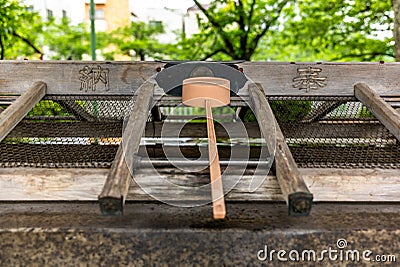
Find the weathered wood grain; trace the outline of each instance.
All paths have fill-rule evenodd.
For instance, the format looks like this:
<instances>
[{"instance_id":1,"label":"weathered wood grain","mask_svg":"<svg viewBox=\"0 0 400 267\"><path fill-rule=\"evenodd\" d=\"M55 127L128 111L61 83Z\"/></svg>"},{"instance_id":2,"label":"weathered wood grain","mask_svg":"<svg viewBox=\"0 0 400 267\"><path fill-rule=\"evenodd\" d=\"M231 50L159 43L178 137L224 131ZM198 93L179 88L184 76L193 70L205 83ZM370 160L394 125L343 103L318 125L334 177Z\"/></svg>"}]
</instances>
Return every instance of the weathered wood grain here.
<instances>
[{"instance_id":1,"label":"weathered wood grain","mask_svg":"<svg viewBox=\"0 0 400 267\"><path fill-rule=\"evenodd\" d=\"M153 62L119 62L115 61L111 62L75 61L3 61L0 65L0 92L9 93L20 93L26 91L28 84L37 81L45 81L48 87L48 94L53 95L108 95L133 95L136 90L148 79L156 73L157 67L163 66L163 63ZM102 79L92 79L93 75L97 75L95 78L102 74ZM90 71L97 72L94 74Z\"/></svg>"},{"instance_id":2,"label":"weathered wood grain","mask_svg":"<svg viewBox=\"0 0 400 267\"><path fill-rule=\"evenodd\" d=\"M354 92L353 88L354 84L362 82L367 83L375 89L380 96L399 95L400 82L398 78L400 75L400 63L396 62L382 64L378 62L362 63L343 63L329 62L317 63L298 62L294 63L274 62L246 62L239 64L243 69L245 74L255 83L260 83L264 89L266 96L278 96L282 95L293 96L354 96ZM294 78L299 77L298 70L310 68L309 67L321 70L318 75L320 77L326 77L325 86L321 87L317 86L317 89L312 89L308 91L299 89L294 87Z\"/></svg>"},{"instance_id":3,"label":"weathered wood grain","mask_svg":"<svg viewBox=\"0 0 400 267\"><path fill-rule=\"evenodd\" d=\"M145 129L146 123L150 109L150 105L152 101L154 89L154 84L147 83L142 86L138 92L138 96L123 133L123 140L119 147L103 188L99 196L100 207L103 214L108 215L118 215L122 214L124 205L128 191L133 164L136 156L138 154L140 142ZM129 159L133 160L130 163Z\"/></svg>"},{"instance_id":4,"label":"weathered wood grain","mask_svg":"<svg viewBox=\"0 0 400 267\"><path fill-rule=\"evenodd\" d=\"M375 90L370 86L364 83L359 83L354 86L354 93L358 100L359 100L366 106L370 109L370 110L395 137L400 141L400 114L381 98Z\"/></svg>"},{"instance_id":5,"label":"weathered wood grain","mask_svg":"<svg viewBox=\"0 0 400 267\"><path fill-rule=\"evenodd\" d=\"M96 201L107 177L109 169L79 168L58 169L34 168L1 168L0 173L0 201ZM393 169L299 169L300 173L313 193L315 202L400 202L400 181L399 170ZM225 197L226 201L284 201L280 188L275 176L268 175L261 186L255 192L249 192L248 188L252 175L248 173L238 183ZM164 195L168 196L170 201L181 200L186 196L189 201L202 200L207 197L211 200L210 196L189 195L183 196L179 193L179 187L174 191L156 183L157 179L146 175L146 169L138 170L137 175L142 175L147 178L147 183L160 193L164 191ZM206 183L209 179L207 172L200 175L176 173L175 169L160 170L166 178L173 176L175 180L192 184L194 180L204 179ZM131 201L147 201L155 200L134 183L131 183L127 199Z\"/></svg>"},{"instance_id":6,"label":"weathered wood grain","mask_svg":"<svg viewBox=\"0 0 400 267\"><path fill-rule=\"evenodd\" d=\"M164 63L154 62L104 62L64 61L3 61L0 65L0 93L24 93L32 82L42 80L48 84L48 94L91 95L133 95L135 90L139 88L141 84L155 74L157 67L162 67ZM400 86L400 63L307 63L251 62L246 62L238 65L244 69L244 73L254 82L260 83L265 89L266 96L294 96L354 96L353 85L362 82L367 83L376 89L378 94L382 96L398 95ZM294 79L299 77L298 69L306 69L310 67L314 69L320 69L319 77L327 77L323 86L308 91L296 89ZM88 90L82 89L82 82L89 81L87 77L80 73L86 67L93 71L108 70L108 87L101 81L97 81L95 91L91 86Z\"/></svg>"},{"instance_id":7,"label":"weathered wood grain","mask_svg":"<svg viewBox=\"0 0 400 267\"><path fill-rule=\"evenodd\" d=\"M103 186L109 170L105 168L69 168L61 169L31 168L2 168L0 171L0 200L7 201L67 201L71 200L86 201L96 201Z\"/></svg>"},{"instance_id":8,"label":"weathered wood grain","mask_svg":"<svg viewBox=\"0 0 400 267\"><path fill-rule=\"evenodd\" d=\"M289 210L289 214L298 215L308 215L311 209L312 203L312 195L299 172L295 161L285 140L285 138L274 116L271 108L264 94L260 85L256 84L249 84L249 94L260 129L265 139L270 152L271 153L275 152L275 166L277 179L282 191L284 198L288 205Z\"/></svg>"},{"instance_id":9,"label":"weathered wood grain","mask_svg":"<svg viewBox=\"0 0 400 267\"><path fill-rule=\"evenodd\" d=\"M36 82L25 92L14 102L0 114L0 141L2 141L7 135L25 116L35 105L36 103L40 101L46 93L46 84L42 82Z\"/></svg>"}]
</instances>

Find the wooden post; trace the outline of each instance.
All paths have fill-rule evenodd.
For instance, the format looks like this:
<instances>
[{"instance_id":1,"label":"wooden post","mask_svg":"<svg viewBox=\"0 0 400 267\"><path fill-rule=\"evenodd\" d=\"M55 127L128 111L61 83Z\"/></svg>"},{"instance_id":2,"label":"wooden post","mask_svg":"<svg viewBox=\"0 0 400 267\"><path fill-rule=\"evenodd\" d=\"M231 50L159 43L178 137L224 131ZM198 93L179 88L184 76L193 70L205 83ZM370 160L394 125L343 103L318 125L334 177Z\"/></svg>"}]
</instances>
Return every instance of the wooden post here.
<instances>
[{"instance_id":1,"label":"wooden post","mask_svg":"<svg viewBox=\"0 0 400 267\"><path fill-rule=\"evenodd\" d=\"M98 121L98 119L92 114L91 114L84 109L81 105L74 101L57 100L57 104L58 103L70 113L71 113L82 121L87 121L91 122Z\"/></svg>"},{"instance_id":2,"label":"wooden post","mask_svg":"<svg viewBox=\"0 0 400 267\"><path fill-rule=\"evenodd\" d=\"M109 172L103 188L98 198L99 198L100 208L103 215L122 215L123 211L123 206L125 202L129 187L131 176L131 171L133 171L133 166L127 166L126 155L133 157L138 154L141 138L144 132L149 112L150 106L152 102L154 89L154 84L146 83L140 88L132 111L130 115L123 134L123 140L117 151L114 161ZM128 160L128 164L133 164L134 158L131 163Z\"/></svg>"},{"instance_id":3,"label":"wooden post","mask_svg":"<svg viewBox=\"0 0 400 267\"><path fill-rule=\"evenodd\" d=\"M12 130L29 112L43 97L46 93L46 84L43 82L35 82L32 86L0 114L0 141L2 141Z\"/></svg>"},{"instance_id":4,"label":"wooden post","mask_svg":"<svg viewBox=\"0 0 400 267\"><path fill-rule=\"evenodd\" d=\"M347 102L345 101L325 101L325 102L321 104L318 108L309 114L305 116L302 120L302 122L305 122L310 123L318 120L322 118L332 111L336 109L336 108L345 103Z\"/></svg>"},{"instance_id":5,"label":"wooden post","mask_svg":"<svg viewBox=\"0 0 400 267\"><path fill-rule=\"evenodd\" d=\"M310 192L303 178L300 173L287 144L273 113L260 84L250 84L248 89L251 102L261 131L265 139L270 153L275 150L275 158L276 176L289 210L289 215L301 216L308 215L311 209L313 196ZM272 130L275 123L275 131Z\"/></svg>"},{"instance_id":6,"label":"wooden post","mask_svg":"<svg viewBox=\"0 0 400 267\"><path fill-rule=\"evenodd\" d=\"M354 87L354 93L356 98L366 106L370 109L370 110L381 123L400 141L400 114L394 109L382 98L370 87L364 83L357 83Z\"/></svg>"}]
</instances>

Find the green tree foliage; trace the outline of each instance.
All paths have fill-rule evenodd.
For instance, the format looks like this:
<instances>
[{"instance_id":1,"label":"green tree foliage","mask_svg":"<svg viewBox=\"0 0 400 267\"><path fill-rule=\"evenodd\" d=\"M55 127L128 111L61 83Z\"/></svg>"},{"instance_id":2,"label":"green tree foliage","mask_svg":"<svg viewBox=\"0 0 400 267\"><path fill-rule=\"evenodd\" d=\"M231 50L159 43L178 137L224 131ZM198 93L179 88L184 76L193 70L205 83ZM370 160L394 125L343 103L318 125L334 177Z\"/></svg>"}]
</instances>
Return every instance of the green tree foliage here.
<instances>
[{"instance_id":1,"label":"green tree foliage","mask_svg":"<svg viewBox=\"0 0 400 267\"><path fill-rule=\"evenodd\" d=\"M64 18L58 23L53 20L47 23L46 30L44 34L43 44L47 46L51 52L50 59L57 60L82 60L82 54L90 54L90 38L87 25L82 23L78 25L71 25L68 19Z\"/></svg>"},{"instance_id":2,"label":"green tree foliage","mask_svg":"<svg viewBox=\"0 0 400 267\"><path fill-rule=\"evenodd\" d=\"M41 58L43 54L36 44L42 32L42 26L40 16L36 13L28 10L26 6L22 5L16 0L0 0L0 59L4 59L6 58L13 59L17 57L30 56L36 54Z\"/></svg>"},{"instance_id":3,"label":"green tree foliage","mask_svg":"<svg viewBox=\"0 0 400 267\"><path fill-rule=\"evenodd\" d=\"M392 33L393 29L393 13L390 0L343 0L339 1L333 0L320 1L302 0L290 6L287 10L286 18L283 22L279 31L273 39L263 40L256 59L264 59L288 61L376 61L381 60L392 61L394 57L394 42Z\"/></svg>"},{"instance_id":4,"label":"green tree foliage","mask_svg":"<svg viewBox=\"0 0 400 267\"><path fill-rule=\"evenodd\" d=\"M132 57L136 57L143 61L149 56L154 59L161 58L164 51L165 46L157 40L157 35L165 32L162 24L154 23L132 22L129 26L120 28L110 33L99 36L99 43L106 48L110 44L115 45L116 49L112 50L112 54L119 53ZM112 56L108 56L112 58Z\"/></svg>"},{"instance_id":5,"label":"green tree foliage","mask_svg":"<svg viewBox=\"0 0 400 267\"><path fill-rule=\"evenodd\" d=\"M250 60L256 49L261 39L270 31L277 27L280 18L283 13L285 8L291 1L289 0L216 0L211 2L210 6L206 8L196 0L194 0L195 3L205 16L206 20L199 17L198 21L201 30L200 34L195 35L179 45L183 48L190 47L195 48L192 55L188 55L190 58L194 56L203 59L213 58L226 59L237 59Z\"/></svg>"},{"instance_id":6,"label":"green tree foliage","mask_svg":"<svg viewBox=\"0 0 400 267\"><path fill-rule=\"evenodd\" d=\"M374 61L381 60L390 61L395 59L395 44L395 39L399 39L400 33L399 20L399 0L219 0L212 1L208 7L194 0L204 16L199 18L200 32L189 38L184 38L175 45L159 43L156 36L164 31L162 25L137 22L111 33L98 33L98 47L108 59L114 59L114 54L122 54L142 60L151 59L177 59L200 60L206 59L225 60L237 59L252 60L307 61ZM41 46L46 46L53 52L49 55L51 59L82 59L82 54L89 52L88 28L84 25L72 26L67 21L42 23L37 13L31 11L17 0L0 0L0 59L14 59L18 57L41 58L43 54ZM396 40L397 47L400 47L400 40Z\"/></svg>"},{"instance_id":7,"label":"green tree foliage","mask_svg":"<svg viewBox=\"0 0 400 267\"><path fill-rule=\"evenodd\" d=\"M178 48L183 52L180 58L195 59L206 59L210 58L222 60L231 59L259 60L302 61L370 61L383 60L390 61L394 59L393 14L391 0L300 0L216 0L207 8L195 0L196 4L204 14L205 19L199 17L200 33L178 43Z\"/></svg>"},{"instance_id":8,"label":"green tree foliage","mask_svg":"<svg viewBox=\"0 0 400 267\"><path fill-rule=\"evenodd\" d=\"M69 115L67 111L59 104L58 103L51 100L42 100L34 106L27 116L65 116Z\"/></svg>"}]
</instances>

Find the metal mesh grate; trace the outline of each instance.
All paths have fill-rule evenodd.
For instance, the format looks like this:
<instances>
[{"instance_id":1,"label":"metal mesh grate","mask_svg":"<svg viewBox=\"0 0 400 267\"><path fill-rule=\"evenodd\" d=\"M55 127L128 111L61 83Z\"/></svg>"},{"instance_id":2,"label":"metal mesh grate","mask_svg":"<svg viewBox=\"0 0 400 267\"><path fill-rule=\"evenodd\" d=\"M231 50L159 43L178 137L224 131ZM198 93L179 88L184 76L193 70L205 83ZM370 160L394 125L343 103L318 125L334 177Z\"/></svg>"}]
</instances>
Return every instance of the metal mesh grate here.
<instances>
[{"instance_id":1,"label":"metal mesh grate","mask_svg":"<svg viewBox=\"0 0 400 267\"><path fill-rule=\"evenodd\" d=\"M29 113L23 121L19 123L9 135L0 144L1 153L0 166L7 167L110 167L115 156L122 134L123 118L132 106L132 97L97 97L47 96L44 100L40 101Z\"/></svg>"},{"instance_id":2,"label":"metal mesh grate","mask_svg":"<svg viewBox=\"0 0 400 267\"><path fill-rule=\"evenodd\" d=\"M131 96L99 96L77 97L71 96L46 96L10 134L0 144L0 167L110 167L121 139L124 116L129 112L133 105ZM353 98L333 97L318 98L296 97L270 97L269 101L293 155L299 167L324 168L400 168L400 148L399 141L377 120L373 116L369 110Z\"/></svg>"},{"instance_id":3,"label":"metal mesh grate","mask_svg":"<svg viewBox=\"0 0 400 267\"><path fill-rule=\"evenodd\" d=\"M299 167L318 168L400 168L400 147L399 142L373 115L364 105L352 98L319 98L313 99L296 97L298 98L270 98L269 101L295 160Z\"/></svg>"}]
</instances>

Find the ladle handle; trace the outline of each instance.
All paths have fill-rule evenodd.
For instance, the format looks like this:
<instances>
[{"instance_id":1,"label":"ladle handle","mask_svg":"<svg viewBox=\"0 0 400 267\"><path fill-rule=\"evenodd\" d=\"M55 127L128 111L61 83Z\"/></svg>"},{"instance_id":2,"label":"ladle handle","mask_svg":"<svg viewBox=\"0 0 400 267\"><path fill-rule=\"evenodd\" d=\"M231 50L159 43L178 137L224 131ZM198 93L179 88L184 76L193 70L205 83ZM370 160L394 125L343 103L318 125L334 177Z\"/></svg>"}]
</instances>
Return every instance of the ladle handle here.
<instances>
[{"instance_id":1,"label":"ladle handle","mask_svg":"<svg viewBox=\"0 0 400 267\"><path fill-rule=\"evenodd\" d=\"M210 100L205 100L206 113L207 121L208 145L210 166L210 170L211 190L213 206L213 213L214 219L224 219L226 215L223 187L222 183L218 152L215 132L212 112Z\"/></svg>"}]
</instances>

